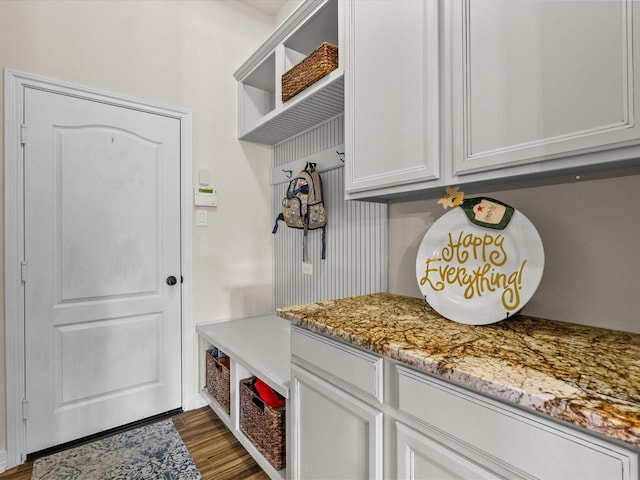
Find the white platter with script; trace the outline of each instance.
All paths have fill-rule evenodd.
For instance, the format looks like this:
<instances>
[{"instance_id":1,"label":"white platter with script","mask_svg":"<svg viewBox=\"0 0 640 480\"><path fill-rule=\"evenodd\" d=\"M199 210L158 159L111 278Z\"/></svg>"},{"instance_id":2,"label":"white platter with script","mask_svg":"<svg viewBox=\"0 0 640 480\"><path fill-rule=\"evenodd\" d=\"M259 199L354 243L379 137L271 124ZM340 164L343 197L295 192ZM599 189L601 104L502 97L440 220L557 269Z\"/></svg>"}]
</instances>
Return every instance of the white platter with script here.
<instances>
[{"instance_id":1,"label":"white platter with script","mask_svg":"<svg viewBox=\"0 0 640 480\"><path fill-rule=\"evenodd\" d=\"M541 239L536 229L524 214L516 210L508 224L503 230L482 227L471 223L461 208L454 208L438 219L426 233L419 247L416 262L416 275L420 289L429 305L445 318L461 323L476 325L490 324L510 317L518 313L533 296L541 280L544 268L544 251Z\"/></svg>"}]
</instances>

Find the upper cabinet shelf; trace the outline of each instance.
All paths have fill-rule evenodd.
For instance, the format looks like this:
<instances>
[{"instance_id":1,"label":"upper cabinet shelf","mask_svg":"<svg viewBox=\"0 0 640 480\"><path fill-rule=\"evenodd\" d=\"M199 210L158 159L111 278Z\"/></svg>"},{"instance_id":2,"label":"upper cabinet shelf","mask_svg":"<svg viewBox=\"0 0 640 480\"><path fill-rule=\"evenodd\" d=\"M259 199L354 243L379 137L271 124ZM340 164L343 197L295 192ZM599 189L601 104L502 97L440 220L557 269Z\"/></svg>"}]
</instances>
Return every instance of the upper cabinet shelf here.
<instances>
[{"instance_id":1,"label":"upper cabinet shelf","mask_svg":"<svg viewBox=\"0 0 640 480\"><path fill-rule=\"evenodd\" d=\"M287 18L268 40L233 74L238 82L238 138L260 144L273 145L304 131L344 111L344 74L341 57L338 0L311 0L305 2ZM282 75L316 50L325 41L338 46L339 67L286 102L282 102Z\"/></svg>"}]
</instances>

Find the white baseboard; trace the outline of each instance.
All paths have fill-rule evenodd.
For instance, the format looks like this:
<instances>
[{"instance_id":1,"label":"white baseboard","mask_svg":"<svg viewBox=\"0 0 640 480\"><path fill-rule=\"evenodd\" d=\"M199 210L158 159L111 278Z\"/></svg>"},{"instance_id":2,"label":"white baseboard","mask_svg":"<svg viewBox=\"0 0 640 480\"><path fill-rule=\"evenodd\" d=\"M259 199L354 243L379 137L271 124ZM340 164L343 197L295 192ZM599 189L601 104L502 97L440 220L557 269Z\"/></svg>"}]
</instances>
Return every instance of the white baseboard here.
<instances>
[{"instance_id":1,"label":"white baseboard","mask_svg":"<svg viewBox=\"0 0 640 480\"><path fill-rule=\"evenodd\" d=\"M192 409L197 409L205 406L209 406L206 400L200 393L201 392L197 392L193 395L192 404Z\"/></svg>"},{"instance_id":2,"label":"white baseboard","mask_svg":"<svg viewBox=\"0 0 640 480\"><path fill-rule=\"evenodd\" d=\"M8 459L6 450L0 450L0 472L5 472L7 469L7 463Z\"/></svg>"}]
</instances>

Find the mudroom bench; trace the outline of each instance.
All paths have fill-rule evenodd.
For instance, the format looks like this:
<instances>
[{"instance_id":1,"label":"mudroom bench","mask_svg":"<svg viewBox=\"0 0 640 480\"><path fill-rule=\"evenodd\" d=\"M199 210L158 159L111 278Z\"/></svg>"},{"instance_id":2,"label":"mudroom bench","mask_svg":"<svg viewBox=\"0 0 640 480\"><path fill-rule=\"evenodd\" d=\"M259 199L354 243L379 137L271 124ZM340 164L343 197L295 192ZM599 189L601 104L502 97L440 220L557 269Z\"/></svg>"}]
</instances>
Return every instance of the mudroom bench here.
<instances>
[{"instance_id":1,"label":"mudroom bench","mask_svg":"<svg viewBox=\"0 0 640 480\"><path fill-rule=\"evenodd\" d=\"M263 469L273 480L287 479L285 461L286 455L285 417L288 409L290 374L290 322L275 315L264 315L234 320L198 325L196 329L199 339L199 379L200 393L212 409ZM268 453L255 444L261 441L246 434L246 427L241 426L241 415L246 423L252 421L246 409L255 409L256 404L264 414L270 430L278 430L272 426L275 421L282 429L282 447L285 451L279 458L278 452L270 449L276 449L280 440L261 440L268 445ZM246 391L241 393L248 383L243 381L253 377L258 378L286 401L284 407L271 408L254 396L247 405ZM257 436L262 435L264 429L259 426ZM278 435L269 430L268 435ZM263 419L257 419L261 424ZM282 417L279 423L278 416Z\"/></svg>"}]
</instances>

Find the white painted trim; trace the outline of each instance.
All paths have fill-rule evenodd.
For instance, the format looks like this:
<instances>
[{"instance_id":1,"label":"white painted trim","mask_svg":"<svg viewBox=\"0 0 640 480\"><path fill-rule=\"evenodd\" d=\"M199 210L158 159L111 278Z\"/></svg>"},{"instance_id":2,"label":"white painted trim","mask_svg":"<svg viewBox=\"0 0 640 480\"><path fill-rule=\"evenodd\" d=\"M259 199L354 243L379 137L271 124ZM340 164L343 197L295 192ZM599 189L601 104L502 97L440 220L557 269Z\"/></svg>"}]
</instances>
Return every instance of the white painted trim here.
<instances>
[{"instance_id":1,"label":"white painted trim","mask_svg":"<svg viewBox=\"0 0 640 480\"><path fill-rule=\"evenodd\" d=\"M311 155L274 167L270 168L270 186L288 182L306 167L307 162L316 163L316 171L320 173L337 168L344 168L344 144L341 143Z\"/></svg>"},{"instance_id":2,"label":"white painted trim","mask_svg":"<svg viewBox=\"0 0 640 480\"><path fill-rule=\"evenodd\" d=\"M7 470L7 451L5 450L1 450L0 453L0 472L3 472Z\"/></svg>"},{"instance_id":3,"label":"white painted trim","mask_svg":"<svg viewBox=\"0 0 640 480\"><path fill-rule=\"evenodd\" d=\"M192 111L170 107L73 84L11 70L5 68L4 111L4 131L5 135L4 156L5 188L5 275L6 389L7 449L4 455L5 468L11 468L24 462L26 456L25 427L22 417L22 400L25 395L24 332L24 289L20 277L20 262L23 257L23 213L22 150L20 140L20 127L23 117L23 91L25 87L39 88L170 117L180 120L181 130L181 260L182 278L182 409L187 410L193 409L194 399L193 371L194 333L192 295L192 216L191 199L192 167ZM0 463L3 458L0 451Z\"/></svg>"},{"instance_id":4,"label":"white painted trim","mask_svg":"<svg viewBox=\"0 0 640 480\"><path fill-rule=\"evenodd\" d=\"M193 398L193 402L192 409L196 409L204 407L209 405L206 398L202 395L201 391L199 391L194 394Z\"/></svg>"},{"instance_id":5,"label":"white painted trim","mask_svg":"<svg viewBox=\"0 0 640 480\"><path fill-rule=\"evenodd\" d=\"M24 318L23 287L20 277L20 261L23 257L22 228L23 205L21 192L22 188L21 150L19 126L21 122L23 109L23 95L20 77L5 69L4 124L5 218L5 340L6 370L5 391L6 395L7 463L9 468L22 463L25 458L25 434L21 411L21 401L25 394L24 376L25 368L23 350L19 345L24 346Z\"/></svg>"}]
</instances>

